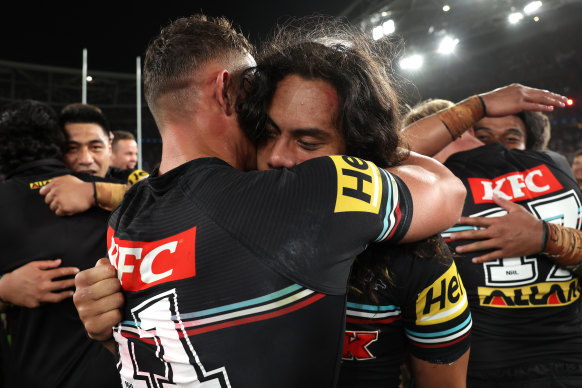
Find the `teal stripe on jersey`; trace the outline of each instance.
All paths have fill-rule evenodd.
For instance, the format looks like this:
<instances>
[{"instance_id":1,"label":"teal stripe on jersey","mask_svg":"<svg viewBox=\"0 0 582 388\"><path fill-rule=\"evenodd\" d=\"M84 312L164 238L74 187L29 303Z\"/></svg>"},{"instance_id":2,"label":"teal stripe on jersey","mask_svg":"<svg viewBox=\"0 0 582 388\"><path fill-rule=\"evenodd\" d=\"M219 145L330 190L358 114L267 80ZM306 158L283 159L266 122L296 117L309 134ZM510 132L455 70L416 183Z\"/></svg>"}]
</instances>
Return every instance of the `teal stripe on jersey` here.
<instances>
[{"instance_id":1,"label":"teal stripe on jersey","mask_svg":"<svg viewBox=\"0 0 582 388\"><path fill-rule=\"evenodd\" d=\"M350 302L348 302L347 305L348 308L351 308L363 310L376 312L377 311L390 311L399 310L400 308L396 306L391 305L385 306L367 305Z\"/></svg>"},{"instance_id":2,"label":"teal stripe on jersey","mask_svg":"<svg viewBox=\"0 0 582 388\"><path fill-rule=\"evenodd\" d=\"M276 292L260 297L232 304L191 313L182 314L182 319L186 319L198 317L206 316L247 307L278 299L282 297L293 293L303 288L303 287L297 284L295 284Z\"/></svg>"},{"instance_id":3,"label":"teal stripe on jersey","mask_svg":"<svg viewBox=\"0 0 582 388\"><path fill-rule=\"evenodd\" d=\"M464 231L469 230L474 230L481 229L471 226L456 226L458 227L453 227L449 228L442 232L441 232L442 234L449 233Z\"/></svg>"},{"instance_id":4,"label":"teal stripe on jersey","mask_svg":"<svg viewBox=\"0 0 582 388\"><path fill-rule=\"evenodd\" d=\"M382 168L378 168L385 177L387 182L387 195L388 193L387 204L385 214L383 221L383 229L379 236L376 238L375 242L380 241L386 234L389 226L388 224L388 220L392 212L391 201L392 203L392 189L393 191L391 180L387 172ZM395 225L392 226L395 227Z\"/></svg>"},{"instance_id":5,"label":"teal stripe on jersey","mask_svg":"<svg viewBox=\"0 0 582 388\"><path fill-rule=\"evenodd\" d=\"M547 218L544 218L543 221L549 222L556 219L562 219L564 218L564 214L561 214L559 215Z\"/></svg>"},{"instance_id":6,"label":"teal stripe on jersey","mask_svg":"<svg viewBox=\"0 0 582 388\"><path fill-rule=\"evenodd\" d=\"M297 284L294 284L283 289L264 296L215 308L203 310L195 312L181 314L181 319L186 319L197 318L210 315L227 312L241 308L244 308L279 299L305 289L305 288ZM120 324L130 326L140 326L140 322L130 321L124 321ZM172 319L176 319L176 317L172 317Z\"/></svg>"},{"instance_id":7,"label":"teal stripe on jersey","mask_svg":"<svg viewBox=\"0 0 582 388\"><path fill-rule=\"evenodd\" d=\"M426 333L416 332L406 329L404 330L409 334L421 338L434 338L444 336L452 333L457 332L465 328L471 321L471 316L470 313L466 320L462 323L450 329L443 331L431 333Z\"/></svg>"}]
</instances>

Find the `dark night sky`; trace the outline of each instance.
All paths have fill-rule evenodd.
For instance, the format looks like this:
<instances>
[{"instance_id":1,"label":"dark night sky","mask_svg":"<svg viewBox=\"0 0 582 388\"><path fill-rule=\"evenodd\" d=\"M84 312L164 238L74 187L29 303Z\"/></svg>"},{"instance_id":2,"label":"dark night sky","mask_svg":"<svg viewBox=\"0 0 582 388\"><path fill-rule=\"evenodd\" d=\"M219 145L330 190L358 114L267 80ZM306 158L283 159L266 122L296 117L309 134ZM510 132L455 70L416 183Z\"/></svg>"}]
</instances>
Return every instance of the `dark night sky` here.
<instances>
[{"instance_id":1,"label":"dark night sky","mask_svg":"<svg viewBox=\"0 0 582 388\"><path fill-rule=\"evenodd\" d=\"M301 16L315 14L338 15L350 4L351 0L251 1L176 1L168 0L161 2L112 1L86 2L41 1L25 2L18 0L0 13L0 59L14 61L66 67L80 67L82 62L82 49L87 47L89 69L130 73L135 71L135 56L142 56L148 43L170 20L202 11L208 15L225 16L238 24L246 35L255 43L266 36L279 20L283 20L289 16Z\"/></svg>"}]
</instances>

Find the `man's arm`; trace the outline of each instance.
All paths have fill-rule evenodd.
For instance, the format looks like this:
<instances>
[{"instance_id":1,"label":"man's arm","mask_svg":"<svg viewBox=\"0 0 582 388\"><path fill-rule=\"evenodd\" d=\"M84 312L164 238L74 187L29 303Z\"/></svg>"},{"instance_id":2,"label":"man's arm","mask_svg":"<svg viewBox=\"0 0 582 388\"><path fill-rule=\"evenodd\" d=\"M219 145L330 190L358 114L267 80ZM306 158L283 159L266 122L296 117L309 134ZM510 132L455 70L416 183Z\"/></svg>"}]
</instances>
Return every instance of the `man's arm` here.
<instances>
[{"instance_id":1,"label":"man's arm","mask_svg":"<svg viewBox=\"0 0 582 388\"><path fill-rule=\"evenodd\" d=\"M123 295L121 291L121 285L117 277L116 269L112 266L107 258L102 258L97 262L96 266L87 270L80 272L75 278L75 282L76 290L73 299L81 320L84 325L89 337L95 340L102 342L105 347L113 353L115 352L115 346L111 336L113 332L112 327L120 322L122 314L120 309L123 307L124 301Z\"/></svg>"},{"instance_id":2,"label":"man's arm","mask_svg":"<svg viewBox=\"0 0 582 388\"><path fill-rule=\"evenodd\" d=\"M125 193L131 185L106 182L85 182L71 175L66 175L54 178L45 186L40 189L39 193L45 197L45 201L54 212L60 216L68 216L82 212L89 209L96 204L103 209L111 211L121 202Z\"/></svg>"},{"instance_id":3,"label":"man's arm","mask_svg":"<svg viewBox=\"0 0 582 388\"><path fill-rule=\"evenodd\" d=\"M411 361L415 382L415 386L419 388L462 388L466 387L467 370L470 350L467 350L462 356L453 363L449 364L434 364L411 356Z\"/></svg>"},{"instance_id":4,"label":"man's arm","mask_svg":"<svg viewBox=\"0 0 582 388\"><path fill-rule=\"evenodd\" d=\"M18 268L11 272L4 274L0 279L0 299L5 302L14 305L32 308L38 307L43 303L57 303L72 296L74 291L66 290L74 286L74 279L55 280L55 279L74 275L78 273L80 269L73 267L65 267L57 268L61 263L60 259L52 260L32 261Z\"/></svg>"},{"instance_id":5,"label":"man's arm","mask_svg":"<svg viewBox=\"0 0 582 388\"><path fill-rule=\"evenodd\" d=\"M566 97L544 90L528 87L518 84L512 84L477 96L470 97L449 108L415 122L403 129L402 133L405 143L409 145L410 149L424 155L433 156L454 140L461 136L466 130L470 128L478 121L484 117L500 117L515 114L525 110L551 112L556 105L564 108Z\"/></svg>"},{"instance_id":6,"label":"man's arm","mask_svg":"<svg viewBox=\"0 0 582 388\"><path fill-rule=\"evenodd\" d=\"M440 163L430 158L411 152L408 159L401 165L386 170L396 175L404 181L411 193L413 204L413 217L409 230L400 242L410 242L429 237L446 229L455 224L461 215L465 197L466 190L462 182Z\"/></svg>"},{"instance_id":7,"label":"man's arm","mask_svg":"<svg viewBox=\"0 0 582 388\"><path fill-rule=\"evenodd\" d=\"M506 257L514 257L525 256L542 252L547 253L554 261L563 266L575 266L582 263L582 231L551 223L545 223L528 212L521 206L494 195L494 202L507 211L507 215L500 217L464 217L460 219L461 224L474 226L482 229L454 233L450 235L451 240L480 240L475 242L457 247L456 250L459 254L485 250L493 250L492 252L473 258L473 262L480 263Z\"/></svg>"}]
</instances>

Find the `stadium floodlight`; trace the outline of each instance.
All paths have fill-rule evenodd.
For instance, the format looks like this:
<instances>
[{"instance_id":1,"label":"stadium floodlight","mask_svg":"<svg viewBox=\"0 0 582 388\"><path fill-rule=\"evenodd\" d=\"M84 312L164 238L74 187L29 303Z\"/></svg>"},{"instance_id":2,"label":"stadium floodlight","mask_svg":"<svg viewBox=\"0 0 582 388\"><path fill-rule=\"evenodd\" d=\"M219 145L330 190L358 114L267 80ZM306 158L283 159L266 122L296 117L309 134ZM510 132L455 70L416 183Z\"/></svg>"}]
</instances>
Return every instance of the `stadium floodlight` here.
<instances>
[{"instance_id":1,"label":"stadium floodlight","mask_svg":"<svg viewBox=\"0 0 582 388\"><path fill-rule=\"evenodd\" d=\"M382 24L383 32L384 36L390 35L391 34L395 32L395 25L394 20L390 19Z\"/></svg>"},{"instance_id":2,"label":"stadium floodlight","mask_svg":"<svg viewBox=\"0 0 582 388\"><path fill-rule=\"evenodd\" d=\"M89 75L86 77L86 81L88 82L92 82L93 81L93 77Z\"/></svg>"},{"instance_id":3,"label":"stadium floodlight","mask_svg":"<svg viewBox=\"0 0 582 388\"><path fill-rule=\"evenodd\" d=\"M377 40L385 36L387 36L391 34L395 31L395 25L394 21L391 19L373 28L372 32L372 36L374 40Z\"/></svg>"},{"instance_id":4,"label":"stadium floodlight","mask_svg":"<svg viewBox=\"0 0 582 388\"><path fill-rule=\"evenodd\" d=\"M542 6L542 2L540 1L535 1L528 3L524 8L523 10L526 15L530 15L534 13Z\"/></svg>"},{"instance_id":5,"label":"stadium floodlight","mask_svg":"<svg viewBox=\"0 0 582 388\"><path fill-rule=\"evenodd\" d=\"M405 70L417 70L421 68L423 64L423 57L420 55L416 54L403 58L399 63L401 68Z\"/></svg>"},{"instance_id":6,"label":"stadium floodlight","mask_svg":"<svg viewBox=\"0 0 582 388\"><path fill-rule=\"evenodd\" d=\"M442 40L438 48L437 52L441 54L450 54L454 52L455 48L459 41L458 39L449 36L445 36Z\"/></svg>"},{"instance_id":7,"label":"stadium floodlight","mask_svg":"<svg viewBox=\"0 0 582 388\"><path fill-rule=\"evenodd\" d=\"M508 17L509 23L514 24L518 23L520 21L524 18L524 15L520 12L516 12L514 13L510 13Z\"/></svg>"},{"instance_id":8,"label":"stadium floodlight","mask_svg":"<svg viewBox=\"0 0 582 388\"><path fill-rule=\"evenodd\" d=\"M442 8L443 11L446 12L450 11L451 7L448 5L444 5Z\"/></svg>"},{"instance_id":9,"label":"stadium floodlight","mask_svg":"<svg viewBox=\"0 0 582 388\"><path fill-rule=\"evenodd\" d=\"M376 40L377 40L383 37L384 35L383 28L381 25L373 28L372 33L373 39Z\"/></svg>"}]
</instances>

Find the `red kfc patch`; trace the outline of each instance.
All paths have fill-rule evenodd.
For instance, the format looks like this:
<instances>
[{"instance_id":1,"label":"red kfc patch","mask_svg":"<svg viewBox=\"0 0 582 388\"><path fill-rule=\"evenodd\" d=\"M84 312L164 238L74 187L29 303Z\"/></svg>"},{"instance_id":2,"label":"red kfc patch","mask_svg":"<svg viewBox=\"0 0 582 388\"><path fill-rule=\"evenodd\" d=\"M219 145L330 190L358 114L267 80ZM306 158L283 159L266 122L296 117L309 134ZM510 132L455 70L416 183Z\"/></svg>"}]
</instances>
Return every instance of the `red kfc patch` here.
<instances>
[{"instance_id":1,"label":"red kfc patch","mask_svg":"<svg viewBox=\"0 0 582 388\"><path fill-rule=\"evenodd\" d=\"M493 202L493 193L504 199L512 201L519 201L531 199L557 191L562 189L563 187L546 165L540 165L539 166L520 172L513 172L493 179L479 178L468 178L468 179L475 204Z\"/></svg>"},{"instance_id":2,"label":"red kfc patch","mask_svg":"<svg viewBox=\"0 0 582 388\"><path fill-rule=\"evenodd\" d=\"M161 283L173 281L195 276L195 249L196 227L170 237L157 241L149 242L122 240L116 237L113 229L109 226L107 235L109 260L117 268L118 276L122 284L123 289L129 291L139 291Z\"/></svg>"}]
</instances>

